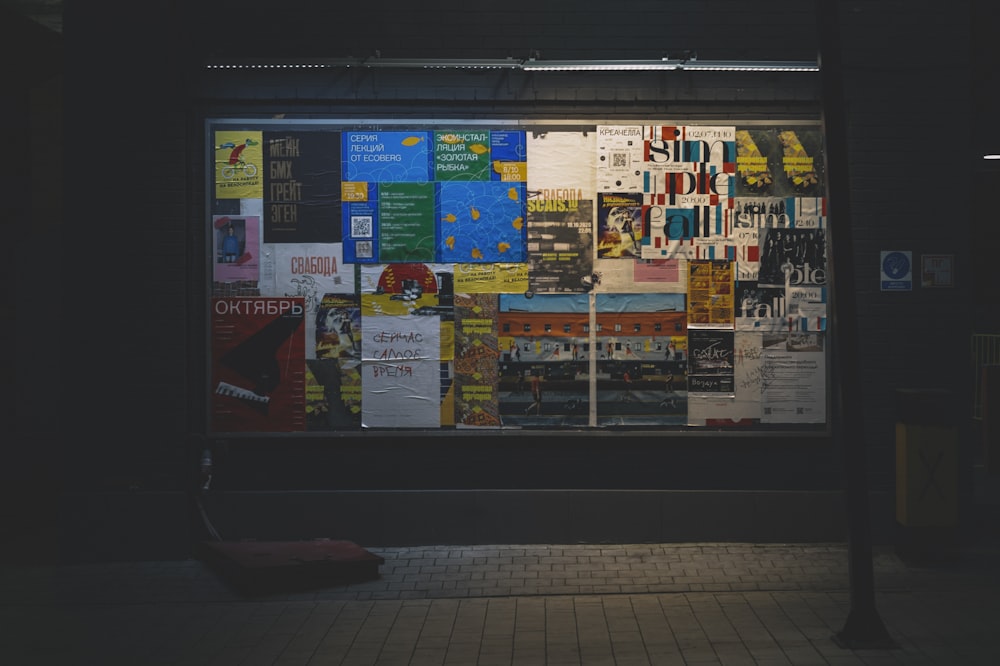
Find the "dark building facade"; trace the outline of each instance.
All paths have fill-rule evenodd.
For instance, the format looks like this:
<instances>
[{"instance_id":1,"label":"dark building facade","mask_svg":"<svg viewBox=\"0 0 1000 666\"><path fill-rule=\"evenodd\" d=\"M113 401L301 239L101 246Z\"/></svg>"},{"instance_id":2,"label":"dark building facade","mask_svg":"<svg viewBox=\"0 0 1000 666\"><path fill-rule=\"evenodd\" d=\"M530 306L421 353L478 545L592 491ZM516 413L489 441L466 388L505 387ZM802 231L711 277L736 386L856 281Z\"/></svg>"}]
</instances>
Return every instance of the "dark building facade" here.
<instances>
[{"instance_id":1,"label":"dark building facade","mask_svg":"<svg viewBox=\"0 0 1000 666\"><path fill-rule=\"evenodd\" d=\"M318 9L307 3L153 3L137 14L128 2L68 3L65 9L62 220L58 227L58 270L31 309L38 321L17 317L19 355L39 363L18 362L17 383L52 400L21 399L15 436L31 471L31 496L59 496L43 514L57 527L59 556L68 559L186 558L202 530L192 504L202 451L211 450L215 472L203 505L222 537L260 539L338 538L368 546L455 543L838 540L848 533L843 480L851 472L846 439L859 431L874 538L892 539L899 390L927 390L935 397L936 421L958 428L960 470L953 489L969 504L981 437L973 408L975 363L968 351L973 333L997 331L990 280L973 248L990 233L974 221L983 213L972 183L996 179L980 167L981 136L974 81L973 4L960 2L944 14L897 2L780 3L676 2L579 3L513 3L482 8L456 2ZM736 126L747 122L814 123L826 137L830 237L825 416L821 423L729 428L709 418L692 428L686 419L615 429L570 419L538 429L344 428L315 433L215 431L212 426L211 242L204 225L213 215L213 176L205 160L220 118L233 128L301 128L329 122L340 130L476 123L543 123L570 128L665 122ZM507 313L498 316L499 383L512 392L534 373L572 393L662 390L667 375L686 391L689 322L675 312L603 314L592 321L564 314ZM453 59L569 60L820 61L821 73L694 71L541 72L451 67L206 68L209 63L306 63L329 58L359 64L371 58L444 63ZM882 289L885 253L901 251L915 263L911 286L897 290ZM923 256L945 257L954 271L941 286L924 285L919 268ZM940 56L917 58L903 35L932 35ZM35 329L58 331L58 349L47 348ZM846 136L838 135L830 115L845 119ZM582 366L582 354L595 354L594 365Z\"/></svg>"}]
</instances>

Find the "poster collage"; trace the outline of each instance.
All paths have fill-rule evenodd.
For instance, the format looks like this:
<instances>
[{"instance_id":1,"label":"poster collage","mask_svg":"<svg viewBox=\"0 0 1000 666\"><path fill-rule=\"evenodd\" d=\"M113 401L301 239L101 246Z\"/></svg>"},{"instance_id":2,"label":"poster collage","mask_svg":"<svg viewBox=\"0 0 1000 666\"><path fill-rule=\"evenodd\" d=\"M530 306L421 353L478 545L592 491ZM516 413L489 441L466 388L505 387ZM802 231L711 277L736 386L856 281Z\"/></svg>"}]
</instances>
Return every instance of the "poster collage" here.
<instances>
[{"instance_id":1,"label":"poster collage","mask_svg":"<svg viewBox=\"0 0 1000 666\"><path fill-rule=\"evenodd\" d=\"M208 122L210 187L207 218L210 276L209 420L212 433L334 432L368 429L629 428L761 428L781 424L825 424L827 416L827 224L822 131L817 123L546 125L492 123L479 126L418 124L358 129L358 125Z\"/></svg>"}]
</instances>

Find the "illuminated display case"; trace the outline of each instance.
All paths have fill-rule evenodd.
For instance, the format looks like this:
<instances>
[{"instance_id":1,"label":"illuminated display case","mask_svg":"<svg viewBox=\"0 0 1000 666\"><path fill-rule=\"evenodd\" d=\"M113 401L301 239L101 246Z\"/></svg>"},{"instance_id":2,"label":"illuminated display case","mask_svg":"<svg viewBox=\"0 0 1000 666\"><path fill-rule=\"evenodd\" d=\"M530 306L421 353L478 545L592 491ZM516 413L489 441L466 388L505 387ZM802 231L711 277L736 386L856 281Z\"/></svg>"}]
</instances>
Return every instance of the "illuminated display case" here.
<instances>
[{"instance_id":1,"label":"illuminated display case","mask_svg":"<svg viewBox=\"0 0 1000 666\"><path fill-rule=\"evenodd\" d=\"M209 349L205 388L211 433L312 433L388 429L554 429L826 428L828 423L827 232L823 136L818 122L757 120L727 124L649 120L616 124L561 124L556 128L527 121L337 123L214 118L206 120L206 294Z\"/></svg>"}]
</instances>

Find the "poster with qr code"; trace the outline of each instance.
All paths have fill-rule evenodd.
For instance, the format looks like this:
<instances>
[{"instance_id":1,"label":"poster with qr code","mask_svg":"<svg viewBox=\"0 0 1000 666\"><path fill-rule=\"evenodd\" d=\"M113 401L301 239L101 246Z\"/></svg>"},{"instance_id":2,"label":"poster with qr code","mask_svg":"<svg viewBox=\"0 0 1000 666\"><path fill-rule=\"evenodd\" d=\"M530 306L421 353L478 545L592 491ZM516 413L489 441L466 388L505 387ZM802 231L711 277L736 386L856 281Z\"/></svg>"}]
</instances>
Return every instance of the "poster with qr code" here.
<instances>
[{"instance_id":1,"label":"poster with qr code","mask_svg":"<svg viewBox=\"0 0 1000 666\"><path fill-rule=\"evenodd\" d=\"M350 238L372 239L373 235L373 217L371 215L355 216L350 219L351 229Z\"/></svg>"},{"instance_id":2,"label":"poster with qr code","mask_svg":"<svg viewBox=\"0 0 1000 666\"><path fill-rule=\"evenodd\" d=\"M378 228L377 185L373 183L346 182L342 184L343 198L343 205L342 219L344 240L343 249L345 263L373 263L377 261L377 250L379 237Z\"/></svg>"},{"instance_id":3,"label":"poster with qr code","mask_svg":"<svg viewBox=\"0 0 1000 666\"><path fill-rule=\"evenodd\" d=\"M643 192L643 128L639 126L600 126L597 130L597 192Z\"/></svg>"}]
</instances>

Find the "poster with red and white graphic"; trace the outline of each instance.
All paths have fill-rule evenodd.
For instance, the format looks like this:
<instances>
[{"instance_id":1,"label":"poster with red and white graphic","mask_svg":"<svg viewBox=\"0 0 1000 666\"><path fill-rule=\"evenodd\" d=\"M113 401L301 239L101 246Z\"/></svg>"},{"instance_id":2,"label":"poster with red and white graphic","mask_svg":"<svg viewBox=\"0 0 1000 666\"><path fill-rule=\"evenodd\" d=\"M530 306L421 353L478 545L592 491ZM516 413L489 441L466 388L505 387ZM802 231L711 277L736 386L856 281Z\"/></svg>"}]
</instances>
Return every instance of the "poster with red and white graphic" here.
<instances>
[{"instance_id":1,"label":"poster with red and white graphic","mask_svg":"<svg viewBox=\"0 0 1000 666\"><path fill-rule=\"evenodd\" d=\"M254 297L248 298L212 298L211 327L212 365L211 380L211 427L214 432L293 432L305 430L305 395L304 304L302 298Z\"/></svg>"},{"instance_id":2,"label":"poster with red and white graphic","mask_svg":"<svg viewBox=\"0 0 1000 666\"><path fill-rule=\"evenodd\" d=\"M703 259L732 259L735 255L735 246L732 240L734 179L736 168L735 127L683 125L675 126L647 126L644 131L644 198L641 257L647 259L680 258Z\"/></svg>"},{"instance_id":3,"label":"poster with red and white graphic","mask_svg":"<svg viewBox=\"0 0 1000 666\"><path fill-rule=\"evenodd\" d=\"M306 319L306 330L315 330L317 323L316 317L321 305L321 301L326 294L355 294L354 266L342 264L342 243L318 244L305 244L283 243L268 246L274 259L275 288L270 292L264 292L262 279L262 293L266 295L283 296L300 296L305 299ZM307 359L317 358L315 346L310 344L306 348Z\"/></svg>"}]
</instances>

